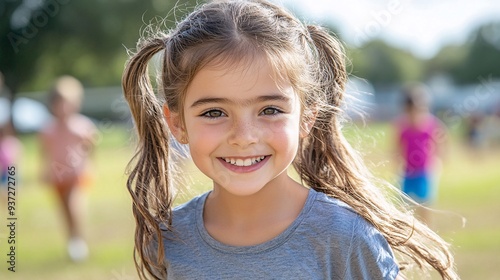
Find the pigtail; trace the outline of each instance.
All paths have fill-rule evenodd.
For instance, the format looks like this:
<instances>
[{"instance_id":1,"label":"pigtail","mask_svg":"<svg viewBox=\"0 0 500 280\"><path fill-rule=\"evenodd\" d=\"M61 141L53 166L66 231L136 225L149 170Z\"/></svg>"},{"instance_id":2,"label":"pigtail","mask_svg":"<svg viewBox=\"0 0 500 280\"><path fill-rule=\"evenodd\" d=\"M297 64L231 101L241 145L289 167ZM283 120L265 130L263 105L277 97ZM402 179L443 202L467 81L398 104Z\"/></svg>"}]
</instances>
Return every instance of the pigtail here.
<instances>
[{"instance_id":1,"label":"pigtail","mask_svg":"<svg viewBox=\"0 0 500 280\"><path fill-rule=\"evenodd\" d=\"M312 94L317 100L308 101L316 106L316 119L308 137L303 141L296 167L298 171L307 184L316 190L341 199L346 195L353 196L352 192L357 186L366 185L366 174L351 174L363 170L361 162L354 155L342 133L340 119L344 90L347 79L347 73L345 67L345 59L341 44L326 31L320 27L314 26L307 26L312 41L314 60L320 62L314 74L318 84L317 94Z\"/></svg>"},{"instance_id":2,"label":"pigtail","mask_svg":"<svg viewBox=\"0 0 500 280\"><path fill-rule=\"evenodd\" d=\"M162 279L166 277L163 262L164 257L162 236L160 226L163 222L168 229L171 222L172 193L169 187L170 183L168 162L169 152L169 136L162 112L162 105L154 93L148 73L148 63L154 55L165 48L165 38L156 38L139 42L137 52L131 57L126 66L122 79L123 92L131 110L138 135L138 145L136 153L130 164L135 161L127 182L127 187L133 199L132 209L136 222L134 260L141 279L146 279L146 271L156 279Z\"/></svg>"},{"instance_id":3,"label":"pigtail","mask_svg":"<svg viewBox=\"0 0 500 280\"><path fill-rule=\"evenodd\" d=\"M314 189L340 199L349 205L357 212L374 225L384 236L393 249L401 254L405 258L411 258L421 269L427 263L438 271L444 279L459 279L453 268L453 257L449 252L449 245L430 229L407 213L397 208L386 198L381 190L371 185L375 179L364 165L362 159L352 148L341 132L340 116L347 74L343 49L341 44L323 28L317 26L309 25L307 29L314 59L318 64L313 75L318 85L317 94L311 94L316 100L306 100L306 104L316 105L316 120L307 138L303 139L294 166L301 176L305 183ZM401 269L405 269L405 262L400 262Z\"/></svg>"}]
</instances>

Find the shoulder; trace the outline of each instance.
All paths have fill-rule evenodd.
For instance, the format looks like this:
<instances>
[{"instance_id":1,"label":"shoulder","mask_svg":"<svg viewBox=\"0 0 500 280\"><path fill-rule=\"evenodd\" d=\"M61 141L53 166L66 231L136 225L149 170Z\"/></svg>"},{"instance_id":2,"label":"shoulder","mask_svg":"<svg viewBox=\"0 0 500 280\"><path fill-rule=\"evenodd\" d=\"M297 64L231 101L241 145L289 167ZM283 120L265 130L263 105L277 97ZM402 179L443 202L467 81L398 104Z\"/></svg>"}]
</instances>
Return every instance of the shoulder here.
<instances>
[{"instance_id":1,"label":"shoulder","mask_svg":"<svg viewBox=\"0 0 500 280\"><path fill-rule=\"evenodd\" d=\"M432 114L429 114L427 120L426 125L428 131L434 136L444 134L446 134L447 130L446 125L438 118Z\"/></svg>"},{"instance_id":2,"label":"shoulder","mask_svg":"<svg viewBox=\"0 0 500 280\"><path fill-rule=\"evenodd\" d=\"M356 212L348 205L340 200L329 196L319 191L316 195L311 208L304 219L302 228L305 235L314 234L312 235L321 236L323 242L331 244L346 255L349 246L353 241L354 235L365 231L365 228L374 227L367 222Z\"/></svg>"},{"instance_id":3,"label":"shoulder","mask_svg":"<svg viewBox=\"0 0 500 280\"><path fill-rule=\"evenodd\" d=\"M71 133L79 137L79 138L91 141L95 139L94 137L98 134L98 130L93 121L89 118L83 115L79 114L74 114L69 121L69 129Z\"/></svg>"},{"instance_id":4,"label":"shoulder","mask_svg":"<svg viewBox=\"0 0 500 280\"><path fill-rule=\"evenodd\" d=\"M71 119L72 124L81 127L83 127L89 130L95 130L96 128L94 122L89 118L81 114L75 114Z\"/></svg>"},{"instance_id":5,"label":"shoulder","mask_svg":"<svg viewBox=\"0 0 500 280\"><path fill-rule=\"evenodd\" d=\"M348 205L342 201L336 198L330 197L323 193L318 192L315 198L314 204L311 210L313 212L308 216L312 219L316 219L319 224L326 227L326 228L330 227L338 231L350 231L356 224L360 222L361 216L356 212Z\"/></svg>"},{"instance_id":6,"label":"shoulder","mask_svg":"<svg viewBox=\"0 0 500 280\"><path fill-rule=\"evenodd\" d=\"M341 234L352 243L362 241L369 243L372 241L382 241L386 243L385 239L379 231L369 222L348 205L338 199L330 197L324 194L320 194L316 204L318 204L315 215L320 216L324 227L325 227L335 234Z\"/></svg>"},{"instance_id":7,"label":"shoulder","mask_svg":"<svg viewBox=\"0 0 500 280\"><path fill-rule=\"evenodd\" d=\"M339 252L342 252L342 260L338 260L340 264L344 269L344 273L345 279L365 279L364 276L369 275L377 276L376 279L394 279L398 273L399 270L392 251L385 237L381 234L379 230L344 202L321 193L318 193L311 215L317 216L316 221L312 226L313 230L316 227L321 228L322 238Z\"/></svg>"}]
</instances>

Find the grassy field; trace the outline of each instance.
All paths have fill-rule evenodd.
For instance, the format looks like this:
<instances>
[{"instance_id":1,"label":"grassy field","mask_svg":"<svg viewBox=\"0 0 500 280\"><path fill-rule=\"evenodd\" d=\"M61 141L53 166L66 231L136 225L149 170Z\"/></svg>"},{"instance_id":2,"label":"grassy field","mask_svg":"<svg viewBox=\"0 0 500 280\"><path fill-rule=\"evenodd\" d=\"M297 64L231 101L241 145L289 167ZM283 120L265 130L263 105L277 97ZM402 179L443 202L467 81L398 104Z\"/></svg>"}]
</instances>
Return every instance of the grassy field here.
<instances>
[{"instance_id":1,"label":"grassy field","mask_svg":"<svg viewBox=\"0 0 500 280\"><path fill-rule=\"evenodd\" d=\"M137 279L132 257L134 221L131 212L131 202L125 187L125 167L134 150L128 144L131 132L117 127L102 128L97 150L94 156L95 178L94 185L86 190L88 210L85 231L91 252L90 258L85 263L73 264L66 258L65 241L66 236L57 204L50 189L39 182L40 162L35 138L28 136L22 138L25 148L22 160L17 167L18 176L17 181L16 212L18 218L16 226L16 272L7 271L8 250L6 225L0 226L0 279L108 279ZM463 279L500 279L500 215L500 203L500 150L493 150L474 156L465 151L455 136L448 146L448 151L443 167L436 210L434 228L453 245L460 274ZM373 163L376 172L393 181L396 168L391 160L388 127L384 125L371 125L355 131L351 135L360 133L361 137L350 137L367 151L367 159ZM209 188L195 172L190 171L197 183L191 193L200 192L199 188ZM0 214L2 224L7 224L6 206L2 203ZM463 218L467 220L464 227Z\"/></svg>"}]
</instances>

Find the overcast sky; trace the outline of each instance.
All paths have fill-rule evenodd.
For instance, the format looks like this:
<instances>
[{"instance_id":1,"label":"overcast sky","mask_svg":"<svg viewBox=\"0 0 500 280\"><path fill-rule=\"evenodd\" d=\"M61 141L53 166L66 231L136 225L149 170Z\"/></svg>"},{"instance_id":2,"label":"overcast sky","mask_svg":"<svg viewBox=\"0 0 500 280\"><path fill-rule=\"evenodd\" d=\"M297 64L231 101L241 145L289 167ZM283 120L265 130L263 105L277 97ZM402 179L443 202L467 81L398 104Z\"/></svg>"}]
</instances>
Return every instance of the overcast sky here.
<instances>
[{"instance_id":1,"label":"overcast sky","mask_svg":"<svg viewBox=\"0 0 500 280\"><path fill-rule=\"evenodd\" d=\"M339 30L340 35L347 43L357 46L370 39L377 38L382 38L399 47L405 48L422 57L429 57L435 54L443 44L464 42L469 32L482 23L489 22L495 19L500 21L500 1L496 0L384 0L349 0L345 1L335 0L274 0L275 2L283 4L296 13L304 14L307 20L330 20ZM497 30L496 39L500 42L500 30Z\"/></svg>"}]
</instances>

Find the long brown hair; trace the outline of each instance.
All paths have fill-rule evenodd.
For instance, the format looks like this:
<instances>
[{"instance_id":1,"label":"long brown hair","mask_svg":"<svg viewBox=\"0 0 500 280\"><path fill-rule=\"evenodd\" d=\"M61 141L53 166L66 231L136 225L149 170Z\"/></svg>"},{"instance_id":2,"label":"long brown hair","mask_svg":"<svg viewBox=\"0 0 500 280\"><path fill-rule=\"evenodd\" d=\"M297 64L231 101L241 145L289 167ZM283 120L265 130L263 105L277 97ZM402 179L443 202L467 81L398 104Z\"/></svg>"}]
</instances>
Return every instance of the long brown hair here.
<instances>
[{"instance_id":1,"label":"long brown hair","mask_svg":"<svg viewBox=\"0 0 500 280\"><path fill-rule=\"evenodd\" d=\"M182 113L183 102L187 86L199 70L209 62L232 63L247 59L249 63L253 55L264 55L279 78L288 80L302 99L304 118L315 116L315 122L308 137L303 139L295 160L293 164L304 184L316 190L344 201L378 229L401 258L411 260L421 267L431 266L440 273L443 279L458 279L448 244L430 229L418 221L404 208L395 206L380 188L356 152L351 147L342 134L342 109L348 75L345 64L345 56L341 43L321 27L314 25L305 25L282 8L262 0L223 0L210 2L199 7L168 33L156 31L139 41L137 49L128 62L122 80L124 94L130 106L139 137L138 148L127 184L133 200L133 211L136 221L135 248L135 261L141 280L149 275L157 279L165 278L167 272L164 261L162 230L171 230L172 186L173 178L170 164L169 132L162 114L162 101L173 111ZM161 54L161 68L157 91L162 93L162 98L155 95L148 73L148 63L157 52ZM405 262L400 260L400 267L405 269Z\"/></svg>"}]
</instances>

